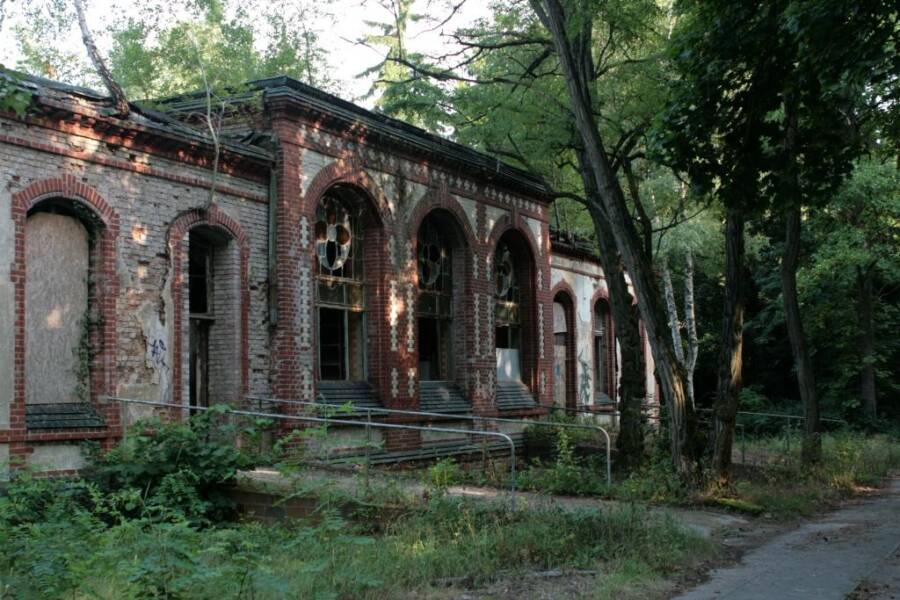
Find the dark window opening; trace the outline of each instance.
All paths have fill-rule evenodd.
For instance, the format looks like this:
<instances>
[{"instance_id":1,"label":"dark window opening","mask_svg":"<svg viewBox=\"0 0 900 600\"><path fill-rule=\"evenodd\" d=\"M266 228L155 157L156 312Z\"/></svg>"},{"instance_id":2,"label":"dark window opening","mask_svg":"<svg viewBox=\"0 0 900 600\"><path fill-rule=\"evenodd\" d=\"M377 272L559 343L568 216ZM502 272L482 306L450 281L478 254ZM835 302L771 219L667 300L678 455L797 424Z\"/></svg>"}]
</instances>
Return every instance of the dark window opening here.
<instances>
[{"instance_id":1,"label":"dark window opening","mask_svg":"<svg viewBox=\"0 0 900 600\"><path fill-rule=\"evenodd\" d=\"M452 361L450 320L423 317L418 319L419 339L419 372L421 380L452 380Z\"/></svg>"},{"instance_id":2,"label":"dark window opening","mask_svg":"<svg viewBox=\"0 0 900 600\"><path fill-rule=\"evenodd\" d=\"M236 288L233 250L228 235L207 226L198 226L190 231L188 238L187 283L189 322L189 365L188 382L190 406L208 406L212 403L232 401L235 394L234 332L236 315L231 314L227 303L220 306L224 312L216 315L216 295L232 295Z\"/></svg>"},{"instance_id":3,"label":"dark window opening","mask_svg":"<svg viewBox=\"0 0 900 600\"><path fill-rule=\"evenodd\" d=\"M323 380L341 380L360 381L365 380L364 349L364 325L362 313L332 308L319 308L319 377Z\"/></svg>"},{"instance_id":4,"label":"dark window opening","mask_svg":"<svg viewBox=\"0 0 900 600\"><path fill-rule=\"evenodd\" d=\"M522 316L520 278L521 265L517 265L510 244L501 240L495 255L495 341L498 381L523 381L523 375L521 362L522 338Z\"/></svg>"},{"instance_id":5,"label":"dark window opening","mask_svg":"<svg viewBox=\"0 0 900 600\"><path fill-rule=\"evenodd\" d=\"M189 267L188 271L189 285L189 312L194 315L208 315L212 313L212 278L213 246L205 240L191 234L189 244Z\"/></svg>"},{"instance_id":6,"label":"dark window opening","mask_svg":"<svg viewBox=\"0 0 900 600\"><path fill-rule=\"evenodd\" d=\"M594 339L593 347L595 382L595 397L597 402L604 403L614 402L609 392L612 392L610 383L612 354L614 350L613 341L611 337L611 318L609 310L602 300L595 305L594 314Z\"/></svg>"}]
</instances>

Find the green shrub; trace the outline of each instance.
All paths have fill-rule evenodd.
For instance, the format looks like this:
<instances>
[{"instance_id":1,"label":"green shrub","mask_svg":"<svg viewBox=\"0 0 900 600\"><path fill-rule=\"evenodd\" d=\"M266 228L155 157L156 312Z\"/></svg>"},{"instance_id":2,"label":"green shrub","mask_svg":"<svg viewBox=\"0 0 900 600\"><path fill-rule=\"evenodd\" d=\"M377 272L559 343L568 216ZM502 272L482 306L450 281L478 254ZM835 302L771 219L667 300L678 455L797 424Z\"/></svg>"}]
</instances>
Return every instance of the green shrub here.
<instances>
[{"instance_id":1,"label":"green shrub","mask_svg":"<svg viewBox=\"0 0 900 600\"><path fill-rule=\"evenodd\" d=\"M517 482L521 488L555 494L578 495L596 495L608 493L609 489L602 475L600 466L591 461L587 461L575 455L573 446L569 433L564 429L558 429L556 433L555 461L548 466L543 465L539 460L519 474Z\"/></svg>"},{"instance_id":2,"label":"green shrub","mask_svg":"<svg viewBox=\"0 0 900 600\"><path fill-rule=\"evenodd\" d=\"M445 491L451 486L460 483L464 478L464 474L461 468L451 456L437 461L426 470L425 476L426 484L438 491Z\"/></svg>"},{"instance_id":3,"label":"green shrub","mask_svg":"<svg viewBox=\"0 0 900 600\"><path fill-rule=\"evenodd\" d=\"M158 420L145 421L134 426L128 436L115 448L104 454L96 451L90 453L91 463L83 475L106 493L122 490L139 490L143 502L139 509L145 514L164 520L186 519L199 524L231 518L235 507L226 487L233 482L238 470L253 468L259 456L237 447L236 441L240 435L253 435L254 427L240 427L227 421L224 407L214 408L191 417L187 422L165 423Z\"/></svg>"}]
</instances>

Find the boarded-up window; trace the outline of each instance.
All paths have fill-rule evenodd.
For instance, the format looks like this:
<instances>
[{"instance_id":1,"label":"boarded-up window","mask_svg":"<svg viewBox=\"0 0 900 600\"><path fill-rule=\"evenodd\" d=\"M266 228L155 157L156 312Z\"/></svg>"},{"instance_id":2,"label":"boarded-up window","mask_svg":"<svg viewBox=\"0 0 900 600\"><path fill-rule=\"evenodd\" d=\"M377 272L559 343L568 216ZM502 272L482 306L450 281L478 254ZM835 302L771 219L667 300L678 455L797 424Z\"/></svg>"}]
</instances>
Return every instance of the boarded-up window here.
<instances>
[{"instance_id":1,"label":"boarded-up window","mask_svg":"<svg viewBox=\"0 0 900 600\"><path fill-rule=\"evenodd\" d=\"M25 297L25 391L26 403L46 403L85 402L89 400L89 375L85 352L79 353L79 348L87 342L88 281L89 273L89 237L86 227L75 217L47 212L36 212L28 217L26 224L25 248L26 270Z\"/></svg>"}]
</instances>

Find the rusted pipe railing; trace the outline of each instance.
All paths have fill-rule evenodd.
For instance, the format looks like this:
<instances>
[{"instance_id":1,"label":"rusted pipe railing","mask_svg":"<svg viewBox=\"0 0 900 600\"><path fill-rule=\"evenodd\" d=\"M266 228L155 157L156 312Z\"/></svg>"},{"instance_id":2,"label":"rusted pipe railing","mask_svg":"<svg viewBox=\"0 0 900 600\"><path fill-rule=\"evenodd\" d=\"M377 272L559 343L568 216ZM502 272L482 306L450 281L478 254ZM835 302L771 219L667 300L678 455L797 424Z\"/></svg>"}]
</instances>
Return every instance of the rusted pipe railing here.
<instances>
[{"instance_id":1,"label":"rusted pipe railing","mask_svg":"<svg viewBox=\"0 0 900 600\"><path fill-rule=\"evenodd\" d=\"M611 467L611 438L608 431L602 426L577 423L558 423L525 419L517 419L498 417L491 417L422 411L416 411L405 409L392 409L377 407L352 407L356 410L365 412L369 421L372 413L449 419L482 422L505 423L588 430L601 432L605 439L606 477L608 486L612 484ZM333 410L339 410L341 405L337 405L329 403L282 399L250 395L246 395L246 399L280 404L313 407L329 408ZM319 398L324 397L320 393Z\"/></svg>"},{"instance_id":2,"label":"rusted pipe railing","mask_svg":"<svg viewBox=\"0 0 900 600\"><path fill-rule=\"evenodd\" d=\"M364 422L326 417L316 417L300 415L289 415L229 408L220 412L224 413L250 417L276 419L339 425L360 426L367 428L395 429L419 431L424 431L493 437L503 439L508 443L510 450L510 491L513 508L515 507L516 483L516 451L513 439L506 433L480 430L470 430L453 428L431 427L372 421ZM191 406L169 403L165 403L112 396L102 396L103 400L154 406L163 408L188 409L200 411L209 411L210 407Z\"/></svg>"}]
</instances>

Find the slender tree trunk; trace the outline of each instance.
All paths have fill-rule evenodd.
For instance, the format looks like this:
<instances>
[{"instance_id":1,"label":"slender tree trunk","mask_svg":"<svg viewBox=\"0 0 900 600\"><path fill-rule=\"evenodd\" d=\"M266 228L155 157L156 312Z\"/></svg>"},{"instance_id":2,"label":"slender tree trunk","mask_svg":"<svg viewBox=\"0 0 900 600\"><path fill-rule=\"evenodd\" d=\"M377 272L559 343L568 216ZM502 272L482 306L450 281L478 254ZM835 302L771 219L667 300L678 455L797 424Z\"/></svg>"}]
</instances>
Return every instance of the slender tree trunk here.
<instances>
[{"instance_id":1,"label":"slender tree trunk","mask_svg":"<svg viewBox=\"0 0 900 600\"><path fill-rule=\"evenodd\" d=\"M802 452L803 461L808 464L818 462L821 457L821 445L818 403L812 363L804 333L798 299L796 279L796 272L798 264L801 229L801 210L798 205L788 209L786 217L786 231L784 257L782 262L781 275L786 323L793 354L799 389L805 412L805 428Z\"/></svg>"},{"instance_id":2,"label":"slender tree trunk","mask_svg":"<svg viewBox=\"0 0 900 600\"><path fill-rule=\"evenodd\" d=\"M790 93L785 96L785 132L783 145L786 162L784 171L783 188L785 207L785 237L784 254L781 267L781 277L786 323L796 370L799 390L805 413L805 429L802 448L802 461L807 464L819 462L821 455L821 444L818 402L812 361L806 341L798 299L796 276L799 261L801 234L801 204L798 157L798 100L795 94Z\"/></svg>"},{"instance_id":3,"label":"slender tree trunk","mask_svg":"<svg viewBox=\"0 0 900 600\"><path fill-rule=\"evenodd\" d=\"M686 397L683 370L675 358L673 348L665 333L665 313L660 303L658 287L649 257L644 255L620 185L604 148L593 112L592 102L584 69L576 62L566 29L566 20L558 0L532 0L533 8L551 35L565 79L577 129L581 136L592 175L597 184L598 198L588 200L589 204L603 203L597 209L607 216L619 253L632 281L638 300L638 305L653 355L669 414L672 458L676 470L683 476L695 475L699 451L695 415ZM587 60L582 52L582 62Z\"/></svg>"},{"instance_id":4,"label":"slender tree trunk","mask_svg":"<svg viewBox=\"0 0 900 600\"><path fill-rule=\"evenodd\" d=\"M697 333L694 291L694 265L692 251L688 250L685 257L686 262L684 307L685 317L685 326L687 337L687 344L685 360L686 382L686 387L690 404L696 410L694 383L694 377L699 349L699 341Z\"/></svg>"},{"instance_id":5,"label":"slender tree trunk","mask_svg":"<svg viewBox=\"0 0 900 600\"><path fill-rule=\"evenodd\" d=\"M640 335L638 314L633 306L633 297L629 292L622 265L614 244L612 231L604 215L597 209L598 203L594 201L589 209L594 225L600 254L600 259L609 290L609 300L615 326L615 334L621 349L621 361L619 366L621 375L620 395L621 401L619 432L616 440L617 454L617 467L624 471L632 470L642 464L644 456L644 435L641 419L642 404L646 394L646 384L642 358L643 348ZM596 185L587 166L585 153L578 150L577 155L586 197L596 196Z\"/></svg>"},{"instance_id":6,"label":"slender tree trunk","mask_svg":"<svg viewBox=\"0 0 900 600\"><path fill-rule=\"evenodd\" d=\"M661 267L668 323L672 339L673 347L676 358L681 365L685 365L685 359L680 329L681 325L678 315L678 311L668 262L664 259Z\"/></svg>"},{"instance_id":7,"label":"slender tree trunk","mask_svg":"<svg viewBox=\"0 0 900 600\"><path fill-rule=\"evenodd\" d=\"M717 396L714 404L713 443L713 468L719 481L723 483L730 481L735 423L742 383L742 360L744 301L744 218L739 208L729 206L726 212L725 235L726 274L725 293L718 372Z\"/></svg>"},{"instance_id":8,"label":"slender tree trunk","mask_svg":"<svg viewBox=\"0 0 900 600\"><path fill-rule=\"evenodd\" d=\"M84 0L74 0L75 7L84 45L91 61L95 69L110 93L113 99L118 116L127 117L130 112L129 104L123 90L115 80L106 65L97 48L86 20L85 13Z\"/></svg>"},{"instance_id":9,"label":"slender tree trunk","mask_svg":"<svg viewBox=\"0 0 900 600\"><path fill-rule=\"evenodd\" d=\"M860 389L864 413L871 419L877 419L877 400L874 359L875 355L873 304L873 279L871 267L864 268L857 266L857 307L860 331L859 340L859 349L861 365L861 372Z\"/></svg>"}]
</instances>

